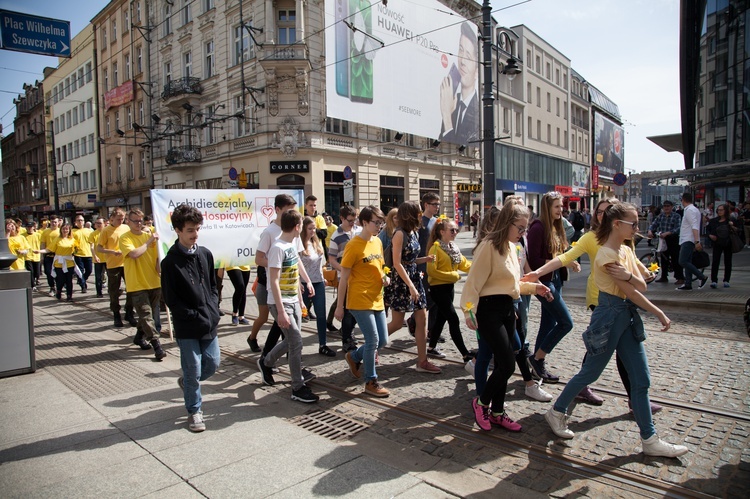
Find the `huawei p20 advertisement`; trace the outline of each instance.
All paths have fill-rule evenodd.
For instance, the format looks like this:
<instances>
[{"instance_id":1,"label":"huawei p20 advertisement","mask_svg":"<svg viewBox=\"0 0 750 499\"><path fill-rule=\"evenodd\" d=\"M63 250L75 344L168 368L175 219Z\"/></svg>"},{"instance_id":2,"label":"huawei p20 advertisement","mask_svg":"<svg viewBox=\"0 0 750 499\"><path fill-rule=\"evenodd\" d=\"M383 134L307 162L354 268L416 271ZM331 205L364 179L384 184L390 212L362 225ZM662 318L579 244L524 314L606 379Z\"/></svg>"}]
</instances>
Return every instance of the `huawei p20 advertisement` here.
<instances>
[{"instance_id":1,"label":"huawei p20 advertisement","mask_svg":"<svg viewBox=\"0 0 750 499\"><path fill-rule=\"evenodd\" d=\"M326 103L328 116L431 138L446 142L464 145L479 139L479 47L477 27L435 0L411 0L407 2L391 2L385 6L381 0L326 0Z\"/></svg>"}]
</instances>

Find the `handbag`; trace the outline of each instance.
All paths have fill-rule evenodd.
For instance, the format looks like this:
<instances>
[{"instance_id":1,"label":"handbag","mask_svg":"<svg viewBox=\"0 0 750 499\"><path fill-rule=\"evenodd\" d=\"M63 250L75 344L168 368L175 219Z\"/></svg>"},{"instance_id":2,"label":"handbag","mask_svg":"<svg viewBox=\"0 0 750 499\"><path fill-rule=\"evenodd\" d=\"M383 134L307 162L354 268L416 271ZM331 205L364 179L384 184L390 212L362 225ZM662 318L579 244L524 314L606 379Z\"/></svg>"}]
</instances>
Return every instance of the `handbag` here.
<instances>
[{"instance_id":1,"label":"handbag","mask_svg":"<svg viewBox=\"0 0 750 499\"><path fill-rule=\"evenodd\" d=\"M730 235L730 237L732 253L739 253L743 248L743 244L741 239L737 233L733 231Z\"/></svg>"},{"instance_id":2,"label":"handbag","mask_svg":"<svg viewBox=\"0 0 750 499\"><path fill-rule=\"evenodd\" d=\"M699 251L694 251L692 257L692 263L696 268L701 269L708 267L710 264L710 258L708 254L704 249Z\"/></svg>"},{"instance_id":3,"label":"handbag","mask_svg":"<svg viewBox=\"0 0 750 499\"><path fill-rule=\"evenodd\" d=\"M338 272L334 269L329 267L323 268L323 275L325 282L327 286L335 287L337 288L339 284Z\"/></svg>"}]
</instances>

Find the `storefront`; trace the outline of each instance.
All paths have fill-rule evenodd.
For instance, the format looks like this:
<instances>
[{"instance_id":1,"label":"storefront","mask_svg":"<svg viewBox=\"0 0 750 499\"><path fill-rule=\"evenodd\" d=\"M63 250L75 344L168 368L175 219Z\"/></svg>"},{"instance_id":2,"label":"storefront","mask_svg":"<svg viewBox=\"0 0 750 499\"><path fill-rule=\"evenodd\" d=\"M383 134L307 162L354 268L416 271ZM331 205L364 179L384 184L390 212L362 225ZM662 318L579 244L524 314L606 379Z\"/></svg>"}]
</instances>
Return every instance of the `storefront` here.
<instances>
[{"instance_id":1,"label":"storefront","mask_svg":"<svg viewBox=\"0 0 750 499\"><path fill-rule=\"evenodd\" d=\"M539 213L539 202L544 193L554 190L555 186L530 182L526 182L496 179L497 192L497 203L502 204L509 195L519 195L524 199L524 203L528 206L532 206L534 213Z\"/></svg>"}]
</instances>

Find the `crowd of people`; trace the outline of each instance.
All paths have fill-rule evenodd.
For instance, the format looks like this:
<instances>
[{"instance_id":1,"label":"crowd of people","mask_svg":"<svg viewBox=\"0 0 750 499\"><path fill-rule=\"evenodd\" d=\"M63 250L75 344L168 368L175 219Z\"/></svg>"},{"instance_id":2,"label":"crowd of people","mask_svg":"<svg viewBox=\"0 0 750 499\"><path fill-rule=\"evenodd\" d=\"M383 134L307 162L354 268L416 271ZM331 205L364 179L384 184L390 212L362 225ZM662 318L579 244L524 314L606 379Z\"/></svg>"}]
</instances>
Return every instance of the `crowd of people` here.
<instances>
[{"instance_id":1,"label":"crowd of people","mask_svg":"<svg viewBox=\"0 0 750 499\"><path fill-rule=\"evenodd\" d=\"M442 371L432 360L446 357L439 346L446 323L451 339L475 380L476 395L471 404L477 426L486 432L497 426L516 433L523 428L506 412L505 399L509 379L518 365L529 399L550 403L554 398L542 386L559 382L559 376L549 371L547 358L575 325L562 295L567 271L581 271L578 258L586 252L592 262L586 296L592 315L583 335L586 352L580 372L571 379L545 416L555 436L573 439L566 414L573 398L598 406L605 402L591 388L613 355L641 435L644 454L673 457L687 453L686 447L667 443L657 437L651 415L662 408L648 400L649 375L639 308L655 315L667 331L671 320L642 294L656 275L635 258L634 243L639 227L636 207L613 199L601 200L590 219L563 216L563 196L553 191L542 196L537 216L516 196L510 196L503 206L493 207L477 222L477 239L470 262L457 246L458 225L440 212L440 197L427 192L420 201L407 201L385 215L377 206L341 206L338 227L329 214L318 215L315 196L308 196L301 211L292 195L280 194L274 198L275 220L262 232L256 251L257 276L253 281L249 265L225 269L233 286L231 325L251 325L244 315L249 285L258 304L258 314L247 339L265 385L275 385L275 366L284 355L288 355L292 400L312 404L320 399L307 384L315 375L302 367L302 322L314 320L320 356L335 358L338 353L328 342L328 332L340 332L346 369L364 384L364 394L386 398L391 393L378 377L379 354L392 334L407 326L417 346L416 372L438 376ZM72 301L75 275L82 294L88 292L87 278L93 273L98 298L107 286L114 327L136 326L133 343L161 360L166 355L159 341L162 302L171 311L183 372L178 382L183 391L190 431L205 431L200 384L217 370L220 360L217 330L222 312L220 308L222 274L215 268L211 251L197 243L203 215L194 208L180 204L170 218L178 239L160 263L157 252L159 236L141 210L114 208L108 220L97 218L92 229L81 215L75 217L75 227L52 215L41 232L31 223L22 235L17 220L5 224L11 248L19 259L13 266L30 269L34 286L38 288L43 266L51 296ZM541 317L533 348L529 348L528 313L532 294L541 304ZM674 219L656 217L652 224L666 241L676 231ZM468 350L462 334L459 315L478 338L478 350ZM455 284L466 274L458 312L454 306ZM325 302L326 281L336 286L337 296L331 305ZM270 313L274 321L261 347L258 336ZM687 265L682 268L705 284L706 276ZM700 245L700 236L680 228L681 236L692 235L691 246ZM716 236L727 217L720 214L712 230ZM691 220L689 195L684 195L685 218ZM121 315L121 282L125 283L125 312ZM354 327L358 326L364 341L357 343Z\"/></svg>"}]
</instances>

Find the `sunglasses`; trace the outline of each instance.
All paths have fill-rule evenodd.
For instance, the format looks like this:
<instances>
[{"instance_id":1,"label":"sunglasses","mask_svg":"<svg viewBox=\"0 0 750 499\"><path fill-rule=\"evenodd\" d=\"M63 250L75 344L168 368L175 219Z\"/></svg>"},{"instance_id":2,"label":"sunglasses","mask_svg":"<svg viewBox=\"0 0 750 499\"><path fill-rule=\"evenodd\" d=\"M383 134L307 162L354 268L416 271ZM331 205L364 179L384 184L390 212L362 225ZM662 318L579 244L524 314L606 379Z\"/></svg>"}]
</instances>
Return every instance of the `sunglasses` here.
<instances>
[{"instance_id":1,"label":"sunglasses","mask_svg":"<svg viewBox=\"0 0 750 499\"><path fill-rule=\"evenodd\" d=\"M637 230L638 226L638 222L633 222L624 220L619 220L619 222L623 223L628 224L630 225L632 230Z\"/></svg>"}]
</instances>

